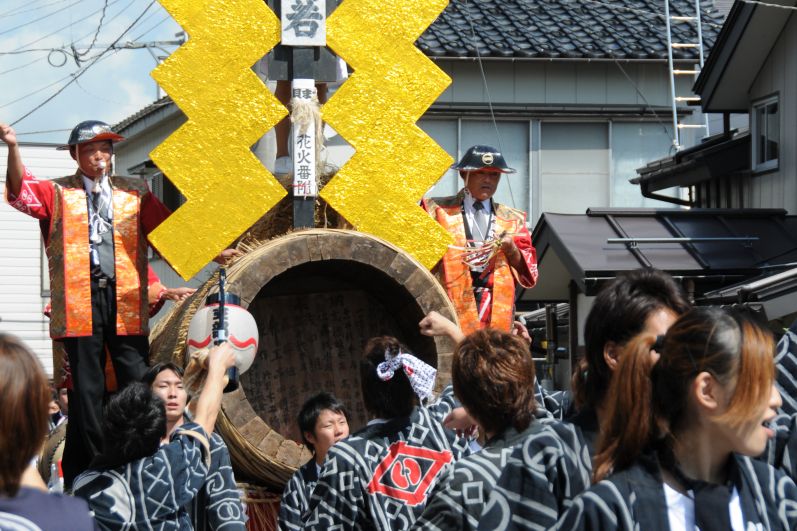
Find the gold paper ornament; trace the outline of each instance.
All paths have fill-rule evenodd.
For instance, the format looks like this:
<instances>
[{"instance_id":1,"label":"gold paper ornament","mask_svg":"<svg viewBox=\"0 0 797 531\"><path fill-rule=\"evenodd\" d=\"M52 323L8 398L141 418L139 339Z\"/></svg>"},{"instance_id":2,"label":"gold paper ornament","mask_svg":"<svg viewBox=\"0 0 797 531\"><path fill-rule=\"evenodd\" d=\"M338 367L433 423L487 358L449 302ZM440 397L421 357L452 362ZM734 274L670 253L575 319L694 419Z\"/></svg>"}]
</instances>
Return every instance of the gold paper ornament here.
<instances>
[{"instance_id":1,"label":"gold paper ornament","mask_svg":"<svg viewBox=\"0 0 797 531\"><path fill-rule=\"evenodd\" d=\"M149 239L159 252L183 278L189 279L280 200L287 192L250 151L251 146L286 115L287 111L250 68L280 41L280 21L262 0L159 0L190 36L189 40L152 73L153 78L161 85L189 120L154 150L150 157L188 201L150 234Z\"/></svg>"},{"instance_id":2,"label":"gold paper ornament","mask_svg":"<svg viewBox=\"0 0 797 531\"><path fill-rule=\"evenodd\" d=\"M418 206L418 201L429 188L434 185L453 162L450 156L416 125L418 119L452 81L413 44L446 6L448 0L344 0L327 20L327 40L329 47L352 67L355 72L323 107L323 119L354 147L355 154L320 192L321 196L359 230L376 235L407 251L428 268L432 268L444 254L453 237Z\"/></svg>"}]
</instances>

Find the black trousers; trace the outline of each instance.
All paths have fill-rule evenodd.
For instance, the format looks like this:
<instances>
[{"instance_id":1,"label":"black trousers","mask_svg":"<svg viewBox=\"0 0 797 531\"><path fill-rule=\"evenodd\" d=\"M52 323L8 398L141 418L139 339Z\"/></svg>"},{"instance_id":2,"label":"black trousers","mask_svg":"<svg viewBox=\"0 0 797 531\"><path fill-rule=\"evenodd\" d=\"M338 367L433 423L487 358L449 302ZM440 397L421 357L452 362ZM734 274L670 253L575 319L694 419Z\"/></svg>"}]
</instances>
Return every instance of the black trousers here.
<instances>
[{"instance_id":1,"label":"black trousers","mask_svg":"<svg viewBox=\"0 0 797 531\"><path fill-rule=\"evenodd\" d=\"M147 336L139 335L125 336L116 334L116 297L114 285L110 283L103 287L97 281L91 280L92 335L62 340L68 356L72 376L73 388L68 394L69 402L69 416L62 465L66 487L70 487L75 477L88 468L91 460L103 450L102 423L106 384L105 379L106 347L110 353L119 389L132 382L140 381L147 368L149 346Z\"/></svg>"}]
</instances>

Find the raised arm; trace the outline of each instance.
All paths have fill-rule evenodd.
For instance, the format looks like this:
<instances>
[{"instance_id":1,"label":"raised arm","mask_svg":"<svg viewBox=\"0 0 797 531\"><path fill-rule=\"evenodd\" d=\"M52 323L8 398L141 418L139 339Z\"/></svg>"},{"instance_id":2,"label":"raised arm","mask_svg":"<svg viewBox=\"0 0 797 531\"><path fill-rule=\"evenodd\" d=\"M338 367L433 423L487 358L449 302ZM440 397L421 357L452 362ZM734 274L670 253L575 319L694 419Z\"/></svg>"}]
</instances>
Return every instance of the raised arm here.
<instances>
[{"instance_id":1,"label":"raised arm","mask_svg":"<svg viewBox=\"0 0 797 531\"><path fill-rule=\"evenodd\" d=\"M218 346L212 347L208 355L208 371L203 388L197 402L196 411L194 421L198 424L209 434L213 432L217 416L220 408L223 391L226 384L225 377L227 369L233 366L235 361L234 351L231 345L226 342Z\"/></svg>"},{"instance_id":2,"label":"raised arm","mask_svg":"<svg viewBox=\"0 0 797 531\"><path fill-rule=\"evenodd\" d=\"M0 139L8 146L7 177L7 187L10 193L14 196L18 196L21 186L24 170L15 131L8 124L0 123Z\"/></svg>"},{"instance_id":3,"label":"raised arm","mask_svg":"<svg viewBox=\"0 0 797 531\"><path fill-rule=\"evenodd\" d=\"M457 325L447 318L435 311L431 311L419 322L419 326L421 334L432 337L439 336L447 336L457 344L466 337Z\"/></svg>"}]
</instances>

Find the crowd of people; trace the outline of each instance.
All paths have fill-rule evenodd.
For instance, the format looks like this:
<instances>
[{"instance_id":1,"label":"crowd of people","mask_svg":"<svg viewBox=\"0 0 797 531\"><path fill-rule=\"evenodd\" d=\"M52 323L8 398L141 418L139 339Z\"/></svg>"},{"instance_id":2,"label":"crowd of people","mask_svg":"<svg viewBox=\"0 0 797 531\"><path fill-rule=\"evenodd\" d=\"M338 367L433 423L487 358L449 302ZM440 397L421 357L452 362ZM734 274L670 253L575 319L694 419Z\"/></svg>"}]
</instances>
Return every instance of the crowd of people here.
<instances>
[{"instance_id":1,"label":"crowd of people","mask_svg":"<svg viewBox=\"0 0 797 531\"><path fill-rule=\"evenodd\" d=\"M373 336L363 348L358 375L368 423L352 433L348 408L327 391L311 396L298 413L298 431L313 456L286 484L279 511L279 529L452 529L797 530L797 357L797 329L786 334L777 349L771 332L750 313L713 307L692 307L677 281L661 271L647 269L626 273L607 283L595 299L584 328L585 351L572 375L572 391L549 393L538 384L526 329L512 323L515 282L532 287L537 281L536 253L525 225L525 214L492 201L501 175L513 172L495 147L472 146L455 166L465 184L457 196L427 201L423 205L456 239L435 271L455 307L460 326L433 311L418 324L422 335L447 335L455 344L449 381L440 381L433 363L391 336ZM147 313L154 284L146 268L146 236L169 213L141 182L110 177L113 143L122 139L105 123L92 121L77 125L66 146L79 166L74 176L39 182L22 163L13 129L0 123L0 139L10 147L6 196L13 207L40 220L51 270L51 334L66 354L72 382L67 394L53 391L33 353L15 337L0 333L0 530L13 529L245 529L246 517L225 442L214 431L227 371L236 361L229 343L214 346L196 357L204 372L201 389L189 398L182 367L168 362L148 367ZM59 428L68 413L63 477L68 495L49 493L34 465L49 430ZM110 358L118 390L110 396L104 367ZM217 257L220 262L235 254L229 249Z\"/></svg>"},{"instance_id":2,"label":"crowd of people","mask_svg":"<svg viewBox=\"0 0 797 531\"><path fill-rule=\"evenodd\" d=\"M393 338L372 339L361 363L364 400L372 418L366 427L328 448L322 467L314 457L313 482L298 479L308 475L303 467L283 493L280 529L448 529L677 530L797 529L797 487L794 482L796 441L794 412L784 409L775 374L794 382L786 367L776 367L776 348L771 332L750 312L712 307L691 307L674 279L657 270L641 270L617 277L599 293L588 318L585 333L587 353L573 378L574 405L566 410L547 410L537 397L534 367L527 344L518 334L488 329L465 335L452 323L434 312L421 321L421 330L428 335L446 334L458 342L452 362L451 384L436 400L428 400L422 382L431 369ZM339 417L345 417L345 407L325 394ZM793 334L787 334L782 341L789 345Z\"/></svg>"}]
</instances>

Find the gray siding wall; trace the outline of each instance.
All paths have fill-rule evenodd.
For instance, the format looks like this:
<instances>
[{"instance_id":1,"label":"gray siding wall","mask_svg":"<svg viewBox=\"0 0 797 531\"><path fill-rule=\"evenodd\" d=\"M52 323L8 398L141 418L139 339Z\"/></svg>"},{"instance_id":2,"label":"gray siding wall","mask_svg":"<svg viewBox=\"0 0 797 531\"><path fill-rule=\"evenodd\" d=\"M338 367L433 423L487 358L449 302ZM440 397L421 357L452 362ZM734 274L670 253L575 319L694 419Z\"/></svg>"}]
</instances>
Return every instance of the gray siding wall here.
<instances>
[{"instance_id":1,"label":"gray siding wall","mask_svg":"<svg viewBox=\"0 0 797 531\"><path fill-rule=\"evenodd\" d=\"M495 104L538 105L601 105L638 106L645 105L645 100L654 107L670 106L670 96L667 64L663 62L632 63L596 62L567 61L563 62L521 61L514 62L498 61L484 61L484 71L487 81L486 89L478 64L474 61L453 61L439 60L436 64L452 78L453 82L437 101L450 104L483 103L489 99ZM693 80L679 75L678 82L678 95L689 94ZM691 68L685 64L681 68ZM623 69L633 83L624 74Z\"/></svg>"},{"instance_id":2,"label":"gray siding wall","mask_svg":"<svg viewBox=\"0 0 797 531\"><path fill-rule=\"evenodd\" d=\"M797 15L792 14L750 90L750 98L753 103L772 94L779 94L780 132L779 167L776 171L746 178L743 190L745 207L774 207L787 209L790 214L797 214Z\"/></svg>"}]
</instances>

